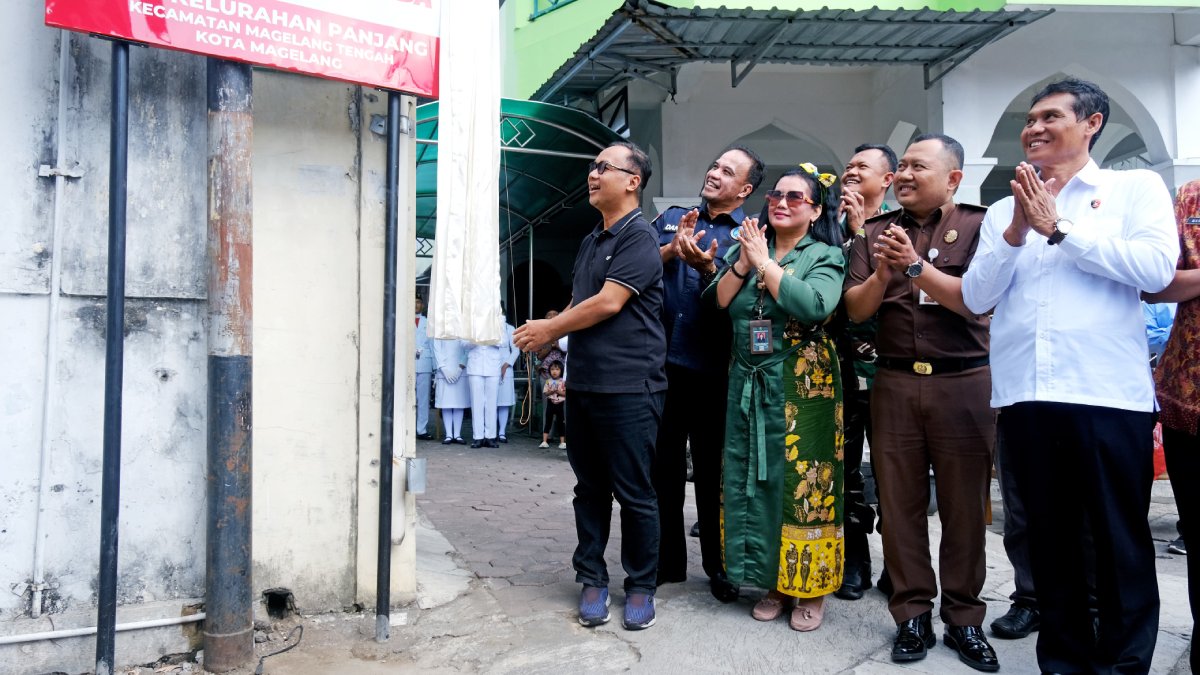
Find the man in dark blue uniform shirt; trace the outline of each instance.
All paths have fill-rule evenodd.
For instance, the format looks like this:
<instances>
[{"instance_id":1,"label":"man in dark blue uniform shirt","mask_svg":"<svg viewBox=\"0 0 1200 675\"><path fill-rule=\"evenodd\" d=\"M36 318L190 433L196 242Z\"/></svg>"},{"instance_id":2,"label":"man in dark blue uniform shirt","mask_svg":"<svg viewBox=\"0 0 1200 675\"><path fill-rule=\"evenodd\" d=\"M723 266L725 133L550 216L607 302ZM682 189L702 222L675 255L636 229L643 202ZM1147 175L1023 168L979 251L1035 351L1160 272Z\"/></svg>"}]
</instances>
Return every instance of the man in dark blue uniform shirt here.
<instances>
[{"instance_id":1,"label":"man in dark blue uniform shirt","mask_svg":"<svg viewBox=\"0 0 1200 675\"><path fill-rule=\"evenodd\" d=\"M588 169L589 203L599 210L604 220L581 243L573 271L572 302L553 319L531 320L514 332L514 345L528 352L570 333L570 376L567 382L567 418L571 420L572 438L567 455L577 479L573 503L579 542L572 561L582 587L578 621L589 628L609 621L608 571L605 556L614 496L621 507L621 562L626 573L623 627L634 631L655 624L654 597L658 565L659 529L657 502L650 477L656 437L667 385L664 369L666 342L662 324L662 267L656 251L655 235L639 210L641 189L652 172L647 155L634 144L620 141L604 149Z\"/></svg>"},{"instance_id":2,"label":"man in dark blue uniform shirt","mask_svg":"<svg viewBox=\"0 0 1200 675\"><path fill-rule=\"evenodd\" d=\"M663 322L668 342L666 360L668 391L656 445L653 479L658 500L661 535L659 554L658 584L687 580L687 557L683 513L686 477L686 453L690 440L703 569L709 578L712 594L724 603L737 599L738 589L729 582L723 570L720 529L720 479L730 347L729 317L700 301L700 294L716 275L731 241L730 233L745 219L741 206L762 181L764 164L752 150L736 145L724 151L709 167L700 192L701 204L694 208L670 207L652 223L658 234L663 267L664 295Z\"/></svg>"}]
</instances>

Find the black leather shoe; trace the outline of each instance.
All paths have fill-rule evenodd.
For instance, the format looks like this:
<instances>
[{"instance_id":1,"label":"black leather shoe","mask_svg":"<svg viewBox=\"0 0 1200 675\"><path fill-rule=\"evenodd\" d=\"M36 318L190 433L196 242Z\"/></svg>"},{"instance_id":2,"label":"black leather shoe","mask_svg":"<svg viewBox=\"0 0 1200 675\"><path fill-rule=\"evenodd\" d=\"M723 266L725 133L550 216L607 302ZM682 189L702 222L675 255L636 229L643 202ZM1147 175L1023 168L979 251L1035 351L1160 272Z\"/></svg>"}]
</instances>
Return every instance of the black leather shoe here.
<instances>
[{"instance_id":1,"label":"black leather shoe","mask_svg":"<svg viewBox=\"0 0 1200 675\"><path fill-rule=\"evenodd\" d=\"M442 440L442 444L444 445L448 445L452 443L453 439L449 437L447 437Z\"/></svg>"},{"instance_id":2,"label":"black leather shoe","mask_svg":"<svg viewBox=\"0 0 1200 675\"><path fill-rule=\"evenodd\" d=\"M886 565L882 570L880 578L875 587L888 598L890 599L894 592L894 588L891 581Z\"/></svg>"},{"instance_id":3,"label":"black leather shoe","mask_svg":"<svg viewBox=\"0 0 1200 675\"><path fill-rule=\"evenodd\" d=\"M474 441L470 444L470 448L475 449L480 448L484 446L484 442L480 440L472 440Z\"/></svg>"},{"instance_id":4,"label":"black leather shoe","mask_svg":"<svg viewBox=\"0 0 1200 675\"><path fill-rule=\"evenodd\" d=\"M1040 611L1036 608L1018 604L1013 604L1005 615L993 621L990 625L991 631L995 637L1005 639L1017 639L1026 638L1030 633L1040 630Z\"/></svg>"},{"instance_id":5,"label":"black leather shoe","mask_svg":"<svg viewBox=\"0 0 1200 675\"><path fill-rule=\"evenodd\" d=\"M894 662L907 662L920 660L926 657L928 649L934 647L937 641L932 629L931 612L928 611L918 616L898 624L898 631L893 643L891 657Z\"/></svg>"},{"instance_id":6,"label":"black leather shoe","mask_svg":"<svg viewBox=\"0 0 1200 675\"><path fill-rule=\"evenodd\" d=\"M999 670L999 663L994 651L988 642L981 628L977 626L947 626L944 635L944 641L946 645L958 653L960 661L977 670L985 672L995 672Z\"/></svg>"},{"instance_id":7,"label":"black leather shoe","mask_svg":"<svg viewBox=\"0 0 1200 675\"><path fill-rule=\"evenodd\" d=\"M416 440L432 440L433 438L432 434L426 433L416 434Z\"/></svg>"},{"instance_id":8,"label":"black leather shoe","mask_svg":"<svg viewBox=\"0 0 1200 675\"><path fill-rule=\"evenodd\" d=\"M499 446L497 439L493 438L490 438L485 440L485 447L492 448L498 448Z\"/></svg>"},{"instance_id":9,"label":"black leather shoe","mask_svg":"<svg viewBox=\"0 0 1200 675\"><path fill-rule=\"evenodd\" d=\"M713 597L724 603L729 603L737 601L739 594L739 587L731 582L728 578L726 574L722 572L710 578L710 590Z\"/></svg>"},{"instance_id":10,"label":"black leather shoe","mask_svg":"<svg viewBox=\"0 0 1200 675\"><path fill-rule=\"evenodd\" d=\"M689 536L697 539L700 535L700 526L698 521L694 523L689 532Z\"/></svg>"},{"instance_id":11,"label":"black leather shoe","mask_svg":"<svg viewBox=\"0 0 1200 675\"><path fill-rule=\"evenodd\" d=\"M869 560L847 562L841 587L835 593L836 597L847 600L856 600L862 598L866 590L870 589L872 585L871 576L871 564Z\"/></svg>"}]
</instances>

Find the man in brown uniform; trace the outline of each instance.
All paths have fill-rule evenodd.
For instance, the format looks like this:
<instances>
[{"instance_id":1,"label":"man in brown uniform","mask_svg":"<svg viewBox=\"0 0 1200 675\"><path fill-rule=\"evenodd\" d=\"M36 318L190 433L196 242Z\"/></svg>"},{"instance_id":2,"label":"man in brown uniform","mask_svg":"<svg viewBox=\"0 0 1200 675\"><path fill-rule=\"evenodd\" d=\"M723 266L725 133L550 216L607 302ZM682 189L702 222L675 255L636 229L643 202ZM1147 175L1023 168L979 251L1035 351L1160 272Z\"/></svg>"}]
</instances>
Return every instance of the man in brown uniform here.
<instances>
[{"instance_id":1,"label":"man in brown uniform","mask_svg":"<svg viewBox=\"0 0 1200 675\"><path fill-rule=\"evenodd\" d=\"M996 420L989 404L988 318L971 314L962 303L960 280L975 251L985 208L954 203L953 196L962 178L963 149L957 140L929 133L914 140L900 160L893 187L902 209L867 220L866 235L853 241L845 298L851 320L862 321L878 311L878 369L871 396L872 464L880 478L884 552L894 589L888 607L898 626L891 657L898 662L921 660L936 642L930 619L938 586L931 562L926 511L930 493L929 468L933 467L942 528L940 559L941 617L946 626L945 641L967 665L982 671L998 671L998 660L980 628L987 608L979 597L985 578L985 521Z\"/></svg>"}]
</instances>

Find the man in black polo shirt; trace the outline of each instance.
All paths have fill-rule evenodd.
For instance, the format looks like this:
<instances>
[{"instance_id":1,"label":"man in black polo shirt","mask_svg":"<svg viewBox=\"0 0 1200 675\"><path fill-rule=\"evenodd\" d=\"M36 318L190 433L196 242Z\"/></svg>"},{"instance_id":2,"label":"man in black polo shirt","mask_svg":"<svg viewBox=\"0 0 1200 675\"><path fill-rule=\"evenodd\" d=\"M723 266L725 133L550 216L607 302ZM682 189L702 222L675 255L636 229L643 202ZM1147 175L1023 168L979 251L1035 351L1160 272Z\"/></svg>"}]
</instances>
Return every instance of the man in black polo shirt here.
<instances>
[{"instance_id":1,"label":"man in black polo shirt","mask_svg":"<svg viewBox=\"0 0 1200 675\"><path fill-rule=\"evenodd\" d=\"M644 152L633 143L617 142L602 151L588 169L589 202L601 212L603 220L581 243L573 274L572 303L553 319L531 320L514 332L514 344L527 352L569 333L572 338L566 414L572 427L568 456L577 478L574 505L579 543L572 560L582 585L579 622L589 628L609 620L608 572L604 558L614 495L621 507L622 563L626 573L623 626L630 630L649 628L655 621L654 603L660 534L657 501L651 480L654 445L667 385L665 373L666 336L661 321L663 297L661 260L656 237L639 209L641 188L651 175L650 161Z\"/></svg>"}]
</instances>

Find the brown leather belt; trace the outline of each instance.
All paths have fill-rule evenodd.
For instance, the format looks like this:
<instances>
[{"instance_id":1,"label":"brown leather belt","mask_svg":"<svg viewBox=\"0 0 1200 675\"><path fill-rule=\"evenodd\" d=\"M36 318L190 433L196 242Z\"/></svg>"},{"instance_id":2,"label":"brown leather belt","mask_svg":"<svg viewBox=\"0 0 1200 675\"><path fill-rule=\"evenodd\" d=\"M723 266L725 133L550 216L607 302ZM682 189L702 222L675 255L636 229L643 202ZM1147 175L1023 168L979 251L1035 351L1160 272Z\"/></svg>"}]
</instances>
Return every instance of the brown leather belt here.
<instances>
[{"instance_id":1,"label":"brown leather belt","mask_svg":"<svg viewBox=\"0 0 1200 675\"><path fill-rule=\"evenodd\" d=\"M895 358L879 356L876 361L877 365L886 369L910 372L921 375L935 375L955 373L983 366L989 364L989 356L965 358L913 359Z\"/></svg>"}]
</instances>

